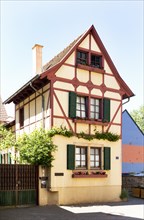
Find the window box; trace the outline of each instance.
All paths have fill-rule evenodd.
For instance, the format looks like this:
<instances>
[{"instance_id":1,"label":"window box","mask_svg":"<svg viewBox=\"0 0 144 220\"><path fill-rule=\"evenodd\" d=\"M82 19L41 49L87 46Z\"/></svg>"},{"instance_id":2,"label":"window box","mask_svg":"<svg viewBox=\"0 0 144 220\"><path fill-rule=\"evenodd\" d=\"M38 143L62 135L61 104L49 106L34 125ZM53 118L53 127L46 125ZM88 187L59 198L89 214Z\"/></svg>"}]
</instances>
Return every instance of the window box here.
<instances>
[{"instance_id":1,"label":"window box","mask_svg":"<svg viewBox=\"0 0 144 220\"><path fill-rule=\"evenodd\" d=\"M105 73L105 70L103 69L98 68L87 65L79 64L78 62L77 67L78 68L90 71L100 73Z\"/></svg>"},{"instance_id":2,"label":"window box","mask_svg":"<svg viewBox=\"0 0 144 220\"><path fill-rule=\"evenodd\" d=\"M90 124L102 125L107 126L108 124L107 120L106 122L98 119L99 120L91 119L92 120L88 119L80 118L82 119L78 118L75 118L77 119L73 119L73 122L83 123Z\"/></svg>"},{"instance_id":3,"label":"window box","mask_svg":"<svg viewBox=\"0 0 144 220\"><path fill-rule=\"evenodd\" d=\"M107 172L101 171L94 172L88 173L87 171L85 172L79 171L81 172L75 172L72 174L72 178L104 178L108 176L106 173Z\"/></svg>"}]
</instances>

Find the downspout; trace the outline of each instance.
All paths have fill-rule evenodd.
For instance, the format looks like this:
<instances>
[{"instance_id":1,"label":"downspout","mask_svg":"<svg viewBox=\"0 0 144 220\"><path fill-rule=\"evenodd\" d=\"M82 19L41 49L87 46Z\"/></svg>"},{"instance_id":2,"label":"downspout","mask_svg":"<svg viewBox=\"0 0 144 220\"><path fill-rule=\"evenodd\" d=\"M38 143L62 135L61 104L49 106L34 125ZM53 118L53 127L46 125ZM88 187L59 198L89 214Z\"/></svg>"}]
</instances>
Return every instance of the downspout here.
<instances>
[{"instance_id":1,"label":"downspout","mask_svg":"<svg viewBox=\"0 0 144 220\"><path fill-rule=\"evenodd\" d=\"M32 82L29 83L31 84L29 84L32 89L40 95L41 95L42 99L42 124L43 130L45 128L44 119L44 95L37 90L32 84Z\"/></svg>"},{"instance_id":2,"label":"downspout","mask_svg":"<svg viewBox=\"0 0 144 220\"><path fill-rule=\"evenodd\" d=\"M130 101L130 97L128 97L128 100L121 104L123 105L129 102Z\"/></svg>"}]
</instances>

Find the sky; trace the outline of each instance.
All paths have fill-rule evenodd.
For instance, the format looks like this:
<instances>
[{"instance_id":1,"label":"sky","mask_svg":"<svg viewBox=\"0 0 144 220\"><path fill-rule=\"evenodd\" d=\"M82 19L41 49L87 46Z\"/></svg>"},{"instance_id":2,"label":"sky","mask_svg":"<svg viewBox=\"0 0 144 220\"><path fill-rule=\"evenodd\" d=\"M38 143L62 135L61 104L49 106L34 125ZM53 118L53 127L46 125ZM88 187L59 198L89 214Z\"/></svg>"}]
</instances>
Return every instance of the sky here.
<instances>
[{"instance_id":1,"label":"sky","mask_svg":"<svg viewBox=\"0 0 144 220\"><path fill-rule=\"evenodd\" d=\"M22 86L33 77L32 70L32 48L35 44L39 44L43 45L43 65L65 48L75 39L93 25L94 25L103 43L120 75L136 96L131 98L129 103L123 105L123 110L126 109L130 112L139 108L143 104L144 96L144 91L143 87L144 83L143 54L144 47L143 43L144 37L143 23L144 17L144 0L122 0L82 1L31 1L25 0L13 1L1 0L0 5L1 15L0 20L1 24L0 45L0 94L4 102L9 97L14 93ZM14 116L14 104L8 104L5 106L9 116Z\"/></svg>"}]
</instances>

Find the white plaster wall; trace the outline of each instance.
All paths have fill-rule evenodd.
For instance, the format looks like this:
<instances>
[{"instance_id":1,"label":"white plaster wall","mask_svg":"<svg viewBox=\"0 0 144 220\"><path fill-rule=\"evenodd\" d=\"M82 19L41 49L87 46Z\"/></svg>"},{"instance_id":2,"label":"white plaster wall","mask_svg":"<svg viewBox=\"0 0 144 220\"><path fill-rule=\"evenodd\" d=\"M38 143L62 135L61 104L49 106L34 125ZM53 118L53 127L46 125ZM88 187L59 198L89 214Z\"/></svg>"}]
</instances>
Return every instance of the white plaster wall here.
<instances>
[{"instance_id":1,"label":"white plaster wall","mask_svg":"<svg viewBox=\"0 0 144 220\"><path fill-rule=\"evenodd\" d=\"M80 82L82 82L86 83L89 79L89 72L85 70L79 69L77 69L77 77Z\"/></svg>"},{"instance_id":2,"label":"white plaster wall","mask_svg":"<svg viewBox=\"0 0 144 220\"><path fill-rule=\"evenodd\" d=\"M119 85L116 80L115 77L111 76L105 75L104 80L106 86L110 88L116 89L120 89Z\"/></svg>"},{"instance_id":3,"label":"white plaster wall","mask_svg":"<svg viewBox=\"0 0 144 220\"><path fill-rule=\"evenodd\" d=\"M59 69L56 74L58 78L59 77L60 77L68 79L73 79L74 77L74 72L75 74L74 69L74 67L69 66L65 65L62 65Z\"/></svg>"},{"instance_id":4,"label":"white plaster wall","mask_svg":"<svg viewBox=\"0 0 144 220\"><path fill-rule=\"evenodd\" d=\"M89 49L89 34L82 42L79 46L83 48Z\"/></svg>"},{"instance_id":5,"label":"white plaster wall","mask_svg":"<svg viewBox=\"0 0 144 220\"><path fill-rule=\"evenodd\" d=\"M93 84L97 85L101 85L102 83L102 74L94 72L91 72L91 80Z\"/></svg>"},{"instance_id":6,"label":"white plaster wall","mask_svg":"<svg viewBox=\"0 0 144 220\"><path fill-rule=\"evenodd\" d=\"M101 52L99 48L92 35L91 36L91 48L92 50L97 52Z\"/></svg>"},{"instance_id":7,"label":"white plaster wall","mask_svg":"<svg viewBox=\"0 0 144 220\"><path fill-rule=\"evenodd\" d=\"M75 64L75 52L73 52L65 62L65 63L73 65Z\"/></svg>"}]
</instances>

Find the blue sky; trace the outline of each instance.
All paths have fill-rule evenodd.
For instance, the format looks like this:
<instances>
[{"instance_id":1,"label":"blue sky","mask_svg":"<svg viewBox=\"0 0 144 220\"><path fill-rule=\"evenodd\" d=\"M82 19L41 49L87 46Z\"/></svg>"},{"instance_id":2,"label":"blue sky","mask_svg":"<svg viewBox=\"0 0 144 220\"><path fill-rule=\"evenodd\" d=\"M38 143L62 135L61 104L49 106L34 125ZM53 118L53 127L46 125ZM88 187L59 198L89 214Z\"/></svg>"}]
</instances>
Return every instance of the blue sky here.
<instances>
[{"instance_id":1,"label":"blue sky","mask_svg":"<svg viewBox=\"0 0 144 220\"><path fill-rule=\"evenodd\" d=\"M137 109L143 104L144 94L143 86L144 82L143 71L143 16L144 4L143 0L123 1L74 1L9 1L5 0L1 2L1 52L0 56L1 64L1 96L3 101L13 94L15 92L32 77L32 47L37 43L43 45L43 65L62 50L76 38L84 32L93 24L113 61L119 73L134 93L135 97L131 98L130 103L123 105L123 110L126 109L130 111ZM14 109L13 105L6 105L6 108L9 115L13 115Z\"/></svg>"}]
</instances>

